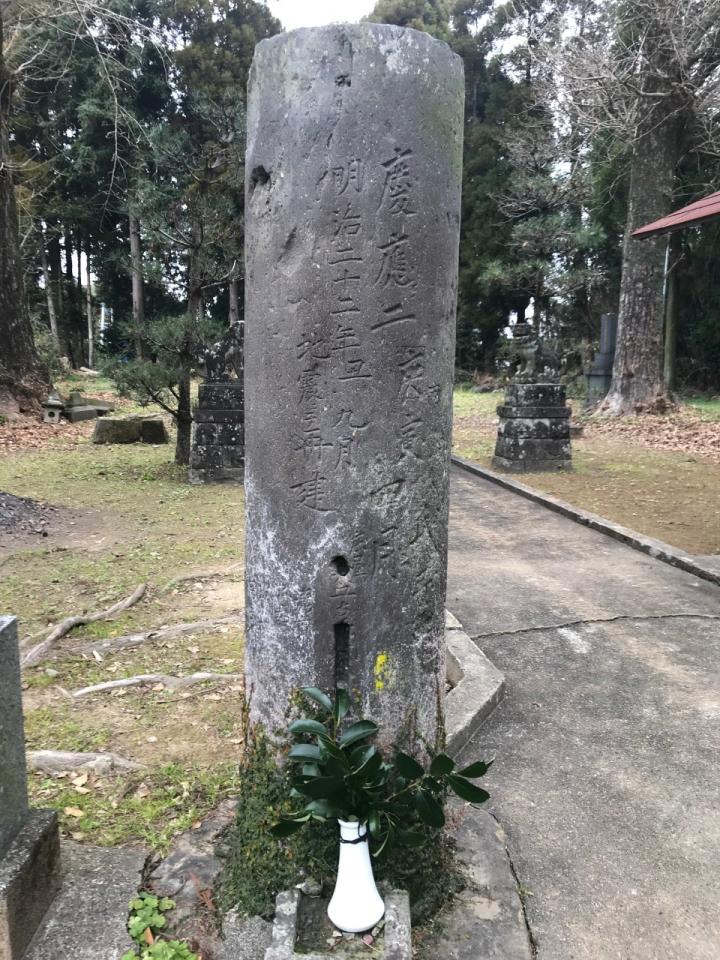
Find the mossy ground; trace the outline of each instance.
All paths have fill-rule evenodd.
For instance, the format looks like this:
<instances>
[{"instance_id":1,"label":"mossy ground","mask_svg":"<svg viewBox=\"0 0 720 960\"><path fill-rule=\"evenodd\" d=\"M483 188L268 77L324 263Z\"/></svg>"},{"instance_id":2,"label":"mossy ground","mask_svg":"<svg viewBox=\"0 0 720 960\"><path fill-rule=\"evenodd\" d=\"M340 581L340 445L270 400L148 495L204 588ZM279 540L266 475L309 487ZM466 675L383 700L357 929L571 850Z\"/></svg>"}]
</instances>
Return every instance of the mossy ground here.
<instances>
[{"instance_id":1,"label":"mossy ground","mask_svg":"<svg viewBox=\"0 0 720 960\"><path fill-rule=\"evenodd\" d=\"M716 440L720 410L720 399L691 398L673 418L651 417L627 418L623 421L580 419L584 426L583 436L573 441L573 472L552 474L523 474L517 478L523 483L696 555L720 553L720 443ZM466 389L456 389L453 447L454 453L490 467L498 428L494 409L502 400L502 393L476 394Z\"/></svg>"}]
</instances>

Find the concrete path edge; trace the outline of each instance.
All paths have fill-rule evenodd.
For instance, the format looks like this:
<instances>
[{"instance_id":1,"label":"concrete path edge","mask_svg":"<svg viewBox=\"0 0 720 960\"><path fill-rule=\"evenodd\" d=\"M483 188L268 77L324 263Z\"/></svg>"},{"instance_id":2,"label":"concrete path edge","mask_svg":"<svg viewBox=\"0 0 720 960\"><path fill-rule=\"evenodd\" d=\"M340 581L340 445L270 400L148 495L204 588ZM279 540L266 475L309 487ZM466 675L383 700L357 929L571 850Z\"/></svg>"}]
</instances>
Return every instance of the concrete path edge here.
<instances>
[{"instance_id":1,"label":"concrete path edge","mask_svg":"<svg viewBox=\"0 0 720 960\"><path fill-rule=\"evenodd\" d=\"M700 563L697 558L686 554L670 545L613 522L595 514L585 511L559 499L531 488L515 480L488 469L473 461L454 455L451 458L452 463L466 471L500 486L585 526L600 532L654 558L720 586L720 572Z\"/></svg>"}]
</instances>

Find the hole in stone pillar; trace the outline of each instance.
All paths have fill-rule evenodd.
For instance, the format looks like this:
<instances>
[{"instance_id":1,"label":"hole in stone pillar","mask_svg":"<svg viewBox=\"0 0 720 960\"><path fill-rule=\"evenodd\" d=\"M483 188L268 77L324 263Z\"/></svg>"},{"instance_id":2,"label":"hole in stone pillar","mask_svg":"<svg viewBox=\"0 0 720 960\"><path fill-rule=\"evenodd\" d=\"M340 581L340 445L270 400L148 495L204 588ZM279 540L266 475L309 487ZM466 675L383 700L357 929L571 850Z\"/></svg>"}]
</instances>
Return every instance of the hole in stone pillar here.
<instances>
[{"instance_id":1,"label":"hole in stone pillar","mask_svg":"<svg viewBox=\"0 0 720 960\"><path fill-rule=\"evenodd\" d=\"M258 185L264 185L270 182L270 174L263 165L259 165L252 169L250 180L251 192L255 190Z\"/></svg>"},{"instance_id":2,"label":"hole in stone pillar","mask_svg":"<svg viewBox=\"0 0 720 960\"><path fill-rule=\"evenodd\" d=\"M335 686L348 690L349 682L350 637L350 625L345 621L334 624L335 681Z\"/></svg>"},{"instance_id":3,"label":"hole in stone pillar","mask_svg":"<svg viewBox=\"0 0 720 960\"><path fill-rule=\"evenodd\" d=\"M336 77L335 82L337 86L344 86L351 87L351 80L349 74L341 74Z\"/></svg>"},{"instance_id":4,"label":"hole in stone pillar","mask_svg":"<svg viewBox=\"0 0 720 960\"><path fill-rule=\"evenodd\" d=\"M350 569L347 559L343 556L340 555L333 558L331 562L337 574L341 576L347 576Z\"/></svg>"}]
</instances>

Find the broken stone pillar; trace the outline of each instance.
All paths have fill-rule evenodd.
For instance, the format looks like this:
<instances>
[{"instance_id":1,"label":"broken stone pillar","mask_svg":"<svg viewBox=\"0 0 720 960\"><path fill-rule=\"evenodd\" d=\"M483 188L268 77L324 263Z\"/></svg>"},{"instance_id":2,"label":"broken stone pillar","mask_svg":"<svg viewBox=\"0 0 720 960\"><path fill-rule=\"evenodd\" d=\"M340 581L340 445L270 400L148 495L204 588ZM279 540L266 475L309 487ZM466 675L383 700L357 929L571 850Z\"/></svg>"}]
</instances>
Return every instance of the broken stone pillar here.
<instances>
[{"instance_id":1,"label":"broken stone pillar","mask_svg":"<svg viewBox=\"0 0 720 960\"><path fill-rule=\"evenodd\" d=\"M16 619L0 616L0 960L19 960L33 936L59 887L59 840L56 812L47 810L30 810L28 806L20 672Z\"/></svg>"},{"instance_id":2,"label":"broken stone pillar","mask_svg":"<svg viewBox=\"0 0 720 960\"><path fill-rule=\"evenodd\" d=\"M381 726L381 743L434 744L441 736L445 682L444 605L446 585L448 490L461 177L464 81L461 60L445 45L426 34L385 25L363 24L294 31L258 44L249 87L246 220L246 327L247 678L252 717L274 732L284 724L290 694L301 685L348 688Z\"/></svg>"}]
</instances>

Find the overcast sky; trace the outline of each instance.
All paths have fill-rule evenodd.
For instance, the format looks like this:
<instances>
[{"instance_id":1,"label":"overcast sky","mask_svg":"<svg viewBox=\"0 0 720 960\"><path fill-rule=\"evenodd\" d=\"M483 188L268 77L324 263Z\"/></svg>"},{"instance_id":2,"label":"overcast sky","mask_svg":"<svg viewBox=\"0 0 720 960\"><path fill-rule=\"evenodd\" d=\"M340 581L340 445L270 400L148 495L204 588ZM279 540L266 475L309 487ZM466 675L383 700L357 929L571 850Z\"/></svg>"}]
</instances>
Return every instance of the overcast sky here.
<instances>
[{"instance_id":1,"label":"overcast sky","mask_svg":"<svg viewBox=\"0 0 720 960\"><path fill-rule=\"evenodd\" d=\"M274 15L279 18L286 30L301 27L316 26L333 22L354 22L372 11L376 0L268 0L268 5Z\"/></svg>"}]
</instances>

